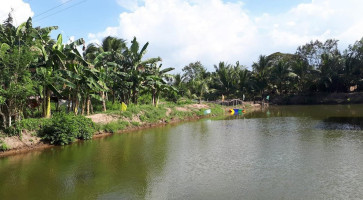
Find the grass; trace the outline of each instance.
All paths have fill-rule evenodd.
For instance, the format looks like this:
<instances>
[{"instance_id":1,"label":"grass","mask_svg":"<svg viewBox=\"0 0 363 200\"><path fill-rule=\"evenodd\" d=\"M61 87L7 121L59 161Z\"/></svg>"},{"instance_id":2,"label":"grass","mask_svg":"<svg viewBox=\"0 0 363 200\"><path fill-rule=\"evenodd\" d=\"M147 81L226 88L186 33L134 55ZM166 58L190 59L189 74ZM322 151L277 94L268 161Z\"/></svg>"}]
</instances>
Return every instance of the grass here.
<instances>
[{"instance_id":1,"label":"grass","mask_svg":"<svg viewBox=\"0 0 363 200\"><path fill-rule=\"evenodd\" d=\"M136 127L141 125L140 124L139 122L133 122L135 121L131 122L131 125Z\"/></svg>"},{"instance_id":2,"label":"grass","mask_svg":"<svg viewBox=\"0 0 363 200\"><path fill-rule=\"evenodd\" d=\"M117 121L112 122L102 125L97 125L99 126L95 128L99 131L103 131L111 133L116 133L121 130L123 130L129 126L130 126L130 123L126 121L119 120Z\"/></svg>"},{"instance_id":3,"label":"grass","mask_svg":"<svg viewBox=\"0 0 363 200\"><path fill-rule=\"evenodd\" d=\"M120 106L109 106L107 112L104 114L118 114L122 118L127 120L119 120L111 122L107 124L98 124L95 130L108 132L113 133L123 130L131 126L136 127L141 126L146 123L156 123L160 121L165 122L169 122L173 119L179 119L181 120L195 116L204 116L204 109L186 109L186 111L180 111L175 108L180 107L186 107L190 102L186 100L177 103L169 102L164 102L160 103L158 107L148 104L139 105L129 104L126 111L120 112ZM218 115L225 113L222 107L218 105L210 104L209 106L211 107L213 115ZM139 121L132 121L134 116L138 116ZM167 114L167 111L170 109L172 111Z\"/></svg>"},{"instance_id":4,"label":"grass","mask_svg":"<svg viewBox=\"0 0 363 200\"><path fill-rule=\"evenodd\" d=\"M0 140L0 151L5 151L9 149L7 145L4 141Z\"/></svg>"}]
</instances>

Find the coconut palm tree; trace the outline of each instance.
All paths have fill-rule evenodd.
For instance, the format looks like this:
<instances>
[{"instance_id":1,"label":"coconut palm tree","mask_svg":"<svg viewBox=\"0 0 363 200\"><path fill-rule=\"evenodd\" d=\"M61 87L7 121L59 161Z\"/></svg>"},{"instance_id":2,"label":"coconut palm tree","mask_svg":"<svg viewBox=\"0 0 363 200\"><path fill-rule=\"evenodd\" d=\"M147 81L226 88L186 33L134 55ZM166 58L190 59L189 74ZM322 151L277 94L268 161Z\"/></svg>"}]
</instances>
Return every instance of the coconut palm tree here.
<instances>
[{"instance_id":1,"label":"coconut palm tree","mask_svg":"<svg viewBox=\"0 0 363 200\"><path fill-rule=\"evenodd\" d=\"M265 55L260 55L258 61L253 63L252 67L253 71L254 79L254 88L259 91L260 95L262 96L265 89L267 89L268 84L268 80L270 71L270 64L271 64L268 58L269 57L263 56Z\"/></svg>"}]
</instances>

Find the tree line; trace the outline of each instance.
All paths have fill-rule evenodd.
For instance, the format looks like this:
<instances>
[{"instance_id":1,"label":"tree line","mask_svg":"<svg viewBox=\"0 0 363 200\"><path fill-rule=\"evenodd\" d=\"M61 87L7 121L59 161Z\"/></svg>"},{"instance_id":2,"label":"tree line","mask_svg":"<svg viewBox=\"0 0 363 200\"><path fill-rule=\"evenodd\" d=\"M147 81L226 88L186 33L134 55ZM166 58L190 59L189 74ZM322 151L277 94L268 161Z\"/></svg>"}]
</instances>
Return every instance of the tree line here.
<instances>
[{"instance_id":1,"label":"tree line","mask_svg":"<svg viewBox=\"0 0 363 200\"><path fill-rule=\"evenodd\" d=\"M92 102L102 102L104 112L106 108L106 101L133 103L137 104L140 96L146 94L152 97L152 103L157 106L161 92L166 91L177 91L174 87L167 83L166 79L172 75L168 74L173 68L161 68L161 58L155 58L143 59L149 44L140 45L135 37L128 47L125 40L113 37L105 37L101 45L91 44L86 47L84 39L78 39L64 44L63 35L59 34L56 40L50 38L50 32L59 28L55 26L42 28L33 26L31 18L17 27L13 26L11 14L0 26L0 120L2 128L7 128L23 118L37 117L37 110L41 111L41 116L47 118L51 117L51 98L68 100L67 111L76 114L89 114L92 109ZM59 101L55 101L57 111L59 108Z\"/></svg>"},{"instance_id":2,"label":"tree line","mask_svg":"<svg viewBox=\"0 0 363 200\"><path fill-rule=\"evenodd\" d=\"M319 93L348 92L357 91L361 91L363 87L363 39L359 40L342 52L338 48L338 40L330 39L323 42L317 40L298 47L295 54L289 54L277 52L270 55L260 55L257 61L253 63L250 70L246 67L239 64L229 64L224 62L214 65L215 72L208 72L204 66L199 62L191 63L183 68L181 73L175 76L174 86L180 90L179 95L191 98L206 99L213 100L220 99L222 95L232 98L244 98L253 99L256 97L260 99L270 95L286 96L291 95L313 95Z\"/></svg>"},{"instance_id":3,"label":"tree line","mask_svg":"<svg viewBox=\"0 0 363 200\"><path fill-rule=\"evenodd\" d=\"M160 98L172 101L177 101L182 97L200 100L219 100L222 94L229 98L245 98L262 97L268 94L282 95L299 94L311 94L325 92L348 92L352 86L358 90L362 89L363 49L363 39L350 46L341 53L338 48L338 41L330 39L324 42L313 41L297 48L296 54L275 53L267 56L261 55L257 61L253 63L251 70L237 62L233 64L221 62L214 66L215 71L209 72L200 61L191 63L183 68L181 73L174 75L169 74L174 68L168 67L163 69L161 57L144 59L149 43L141 45L135 37L129 44L123 39L109 36L103 39L102 44L90 44L86 47L84 39L66 42L60 33L56 39L50 38L50 33L58 28L57 26L45 27L33 27L31 18L17 27L13 26L11 14L0 26L0 127L5 128L10 127L16 122L23 118L36 117L50 118L53 104L53 110L60 110L59 99L67 100L67 112L84 115L92 113L93 104L101 104L103 112L107 110L107 102L118 103L122 102L138 104L140 99L157 106Z\"/></svg>"}]
</instances>

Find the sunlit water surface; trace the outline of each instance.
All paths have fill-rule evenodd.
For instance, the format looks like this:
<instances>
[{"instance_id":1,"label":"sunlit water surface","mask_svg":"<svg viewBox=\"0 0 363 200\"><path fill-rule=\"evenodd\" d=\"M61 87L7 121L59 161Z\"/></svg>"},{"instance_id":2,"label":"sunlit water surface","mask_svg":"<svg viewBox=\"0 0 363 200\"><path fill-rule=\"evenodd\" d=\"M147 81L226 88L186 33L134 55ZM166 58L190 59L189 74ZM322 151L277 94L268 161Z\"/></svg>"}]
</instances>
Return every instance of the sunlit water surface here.
<instances>
[{"instance_id":1,"label":"sunlit water surface","mask_svg":"<svg viewBox=\"0 0 363 200\"><path fill-rule=\"evenodd\" d=\"M124 134L118 134L108 137L74 144L0 159L0 199L359 199L363 197L363 105L346 105L342 106L301 106L275 107L242 116L232 116L221 119L207 119Z\"/></svg>"}]
</instances>

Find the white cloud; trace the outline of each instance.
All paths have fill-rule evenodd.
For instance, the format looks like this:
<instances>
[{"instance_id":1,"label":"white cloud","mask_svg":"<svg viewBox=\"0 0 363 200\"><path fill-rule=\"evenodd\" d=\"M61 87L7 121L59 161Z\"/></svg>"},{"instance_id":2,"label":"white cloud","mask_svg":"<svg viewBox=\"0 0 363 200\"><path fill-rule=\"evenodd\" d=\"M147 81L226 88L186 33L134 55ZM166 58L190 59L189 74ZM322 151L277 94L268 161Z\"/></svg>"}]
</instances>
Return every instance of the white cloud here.
<instances>
[{"instance_id":1,"label":"white cloud","mask_svg":"<svg viewBox=\"0 0 363 200\"><path fill-rule=\"evenodd\" d=\"M142 0L117 0L117 3L124 8L130 11L134 11L138 9L140 5L145 1Z\"/></svg>"},{"instance_id":2,"label":"white cloud","mask_svg":"<svg viewBox=\"0 0 363 200\"><path fill-rule=\"evenodd\" d=\"M21 0L2 0L0 4L0 21L2 22L8 17L8 13L13 9L12 15L14 23L16 26L26 21L28 18L33 16L35 14L34 13L31 9L30 5Z\"/></svg>"},{"instance_id":3,"label":"white cloud","mask_svg":"<svg viewBox=\"0 0 363 200\"><path fill-rule=\"evenodd\" d=\"M258 54L270 54L277 51L294 53L298 46L316 39L324 40L330 38L340 39L342 46L353 43L363 36L363 12L360 11L363 6L363 0L314 0L310 3L296 5L287 12L274 15L267 13L257 18L252 19L248 13L252 12L245 9L242 2L232 3L218 0L117 0L130 8L128 12L121 13L119 19L119 27L109 27L103 32L89 34L89 40L100 42L104 36L111 35L130 40L135 36L143 43L150 41L148 57L159 56L163 58L164 66L169 66L181 68L191 62L200 61L210 69L221 60L233 63L238 60L243 64L249 65L258 58Z\"/></svg>"}]
</instances>

